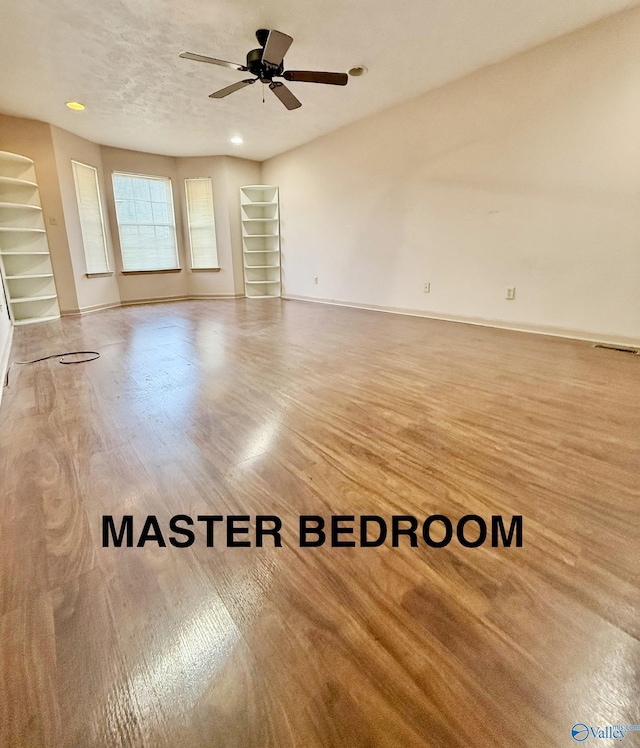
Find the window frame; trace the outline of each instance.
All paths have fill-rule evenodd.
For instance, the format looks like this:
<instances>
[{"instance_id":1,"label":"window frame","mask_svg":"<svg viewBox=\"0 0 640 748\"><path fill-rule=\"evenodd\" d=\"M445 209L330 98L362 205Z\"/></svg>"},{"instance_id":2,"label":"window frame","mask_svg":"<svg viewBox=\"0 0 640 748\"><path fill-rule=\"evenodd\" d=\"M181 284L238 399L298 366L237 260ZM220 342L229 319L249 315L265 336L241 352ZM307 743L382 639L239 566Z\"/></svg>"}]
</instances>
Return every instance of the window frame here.
<instances>
[{"instance_id":1,"label":"window frame","mask_svg":"<svg viewBox=\"0 0 640 748\"><path fill-rule=\"evenodd\" d=\"M165 175L156 175L115 170L111 172L113 195L113 202L120 247L120 257L122 265L122 274L138 274L178 272L182 271L179 245L177 235L177 224L172 179ZM118 216L115 176L162 181L168 188L168 195L167 204L170 208L173 223L155 223L121 222ZM121 226L137 226L166 227L173 230L176 267L162 268L126 269L121 230Z\"/></svg>"},{"instance_id":2,"label":"window frame","mask_svg":"<svg viewBox=\"0 0 640 748\"><path fill-rule=\"evenodd\" d=\"M72 158L71 163L80 225L85 263L86 276L90 278L113 274L109 254L107 243L106 224L104 215L104 211L98 168L77 159ZM102 241L104 253L104 269L90 269L89 264L89 257L87 251L87 239L83 220L78 181L77 166L91 169L94 173L98 206L99 211L102 235Z\"/></svg>"}]
</instances>

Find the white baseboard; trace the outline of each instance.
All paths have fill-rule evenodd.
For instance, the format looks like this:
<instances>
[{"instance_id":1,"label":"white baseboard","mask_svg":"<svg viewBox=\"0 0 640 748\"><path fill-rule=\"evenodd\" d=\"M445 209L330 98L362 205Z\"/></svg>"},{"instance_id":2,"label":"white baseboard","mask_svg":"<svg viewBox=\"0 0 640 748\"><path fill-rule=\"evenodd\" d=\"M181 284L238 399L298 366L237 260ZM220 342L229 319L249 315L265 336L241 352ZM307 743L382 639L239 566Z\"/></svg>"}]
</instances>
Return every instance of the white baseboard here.
<instances>
[{"instance_id":1,"label":"white baseboard","mask_svg":"<svg viewBox=\"0 0 640 748\"><path fill-rule=\"evenodd\" d=\"M80 316L94 312L101 311L107 309L118 308L122 305L119 301L109 303L94 305L61 311L60 314L61 317L76 316Z\"/></svg>"},{"instance_id":2,"label":"white baseboard","mask_svg":"<svg viewBox=\"0 0 640 748\"><path fill-rule=\"evenodd\" d=\"M60 312L60 317L66 317L81 316L95 312L111 309L129 306L170 302L207 299L216 300L233 299L244 298L244 293L221 293L217 294L196 294L166 297L155 297L132 299L127 299L119 302L102 304L64 310Z\"/></svg>"},{"instance_id":3,"label":"white baseboard","mask_svg":"<svg viewBox=\"0 0 640 748\"><path fill-rule=\"evenodd\" d=\"M431 319L522 332L577 340L595 343L605 343L611 345L636 348L640 347L640 338L627 337L614 334L596 333L581 330L524 323L512 323L498 320L454 315L447 315L420 310L390 307L386 306L358 304L350 302L289 294L283 294L282 299L325 304L329 305L426 318Z\"/></svg>"},{"instance_id":4,"label":"white baseboard","mask_svg":"<svg viewBox=\"0 0 640 748\"><path fill-rule=\"evenodd\" d=\"M129 299L121 301L121 306L127 306L159 303L168 302L174 302L194 300L211 300L220 299L218 300L240 298L244 297L244 294L223 293L221 294L196 294L167 297L158 297L135 299Z\"/></svg>"},{"instance_id":5,"label":"white baseboard","mask_svg":"<svg viewBox=\"0 0 640 748\"><path fill-rule=\"evenodd\" d=\"M0 403L1 405L4 389L4 385L7 373L10 363L10 355L12 344L14 328L14 324L10 324L9 331L3 350L0 350Z\"/></svg>"},{"instance_id":6,"label":"white baseboard","mask_svg":"<svg viewBox=\"0 0 640 748\"><path fill-rule=\"evenodd\" d=\"M160 297L152 297L122 300L120 305L123 307L129 306L160 303L163 302L175 302L186 301L190 297L183 295L178 296Z\"/></svg>"}]
</instances>

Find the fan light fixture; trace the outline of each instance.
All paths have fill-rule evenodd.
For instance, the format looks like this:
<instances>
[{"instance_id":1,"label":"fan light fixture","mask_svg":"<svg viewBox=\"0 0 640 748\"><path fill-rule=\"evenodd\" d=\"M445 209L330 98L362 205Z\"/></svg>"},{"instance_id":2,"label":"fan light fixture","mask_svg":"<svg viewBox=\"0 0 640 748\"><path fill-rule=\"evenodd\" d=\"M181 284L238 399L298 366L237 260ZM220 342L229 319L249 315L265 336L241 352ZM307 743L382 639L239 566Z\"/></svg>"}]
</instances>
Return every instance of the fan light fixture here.
<instances>
[{"instance_id":1,"label":"fan light fixture","mask_svg":"<svg viewBox=\"0 0 640 748\"><path fill-rule=\"evenodd\" d=\"M365 75L367 73L367 69L364 65L360 65L352 68L348 71L348 74L353 77L357 77Z\"/></svg>"},{"instance_id":2,"label":"fan light fixture","mask_svg":"<svg viewBox=\"0 0 640 748\"><path fill-rule=\"evenodd\" d=\"M236 144L242 144L244 141L242 137L238 135L234 135L236 136L231 137L231 143Z\"/></svg>"},{"instance_id":3,"label":"fan light fixture","mask_svg":"<svg viewBox=\"0 0 640 748\"><path fill-rule=\"evenodd\" d=\"M81 111L85 109L85 105L80 102L74 101L68 101L70 102L66 102L66 106L70 109L76 111Z\"/></svg>"}]
</instances>

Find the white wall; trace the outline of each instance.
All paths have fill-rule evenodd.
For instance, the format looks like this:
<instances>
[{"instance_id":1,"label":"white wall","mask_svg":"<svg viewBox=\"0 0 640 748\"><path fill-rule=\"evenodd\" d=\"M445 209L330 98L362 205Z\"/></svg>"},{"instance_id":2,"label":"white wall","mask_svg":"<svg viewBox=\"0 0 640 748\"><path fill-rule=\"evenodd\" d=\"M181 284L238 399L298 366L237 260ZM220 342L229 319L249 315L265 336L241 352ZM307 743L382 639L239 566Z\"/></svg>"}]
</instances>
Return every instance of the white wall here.
<instances>
[{"instance_id":1,"label":"white wall","mask_svg":"<svg viewBox=\"0 0 640 748\"><path fill-rule=\"evenodd\" d=\"M408 310L435 316L489 321L525 329L554 330L589 338L640 343L640 10L633 10L606 20L333 133L263 163L262 181L280 186L285 294ZM505 301L506 286L517 287L516 301ZM426 281L431 282L431 294L422 293Z\"/></svg>"}]
</instances>

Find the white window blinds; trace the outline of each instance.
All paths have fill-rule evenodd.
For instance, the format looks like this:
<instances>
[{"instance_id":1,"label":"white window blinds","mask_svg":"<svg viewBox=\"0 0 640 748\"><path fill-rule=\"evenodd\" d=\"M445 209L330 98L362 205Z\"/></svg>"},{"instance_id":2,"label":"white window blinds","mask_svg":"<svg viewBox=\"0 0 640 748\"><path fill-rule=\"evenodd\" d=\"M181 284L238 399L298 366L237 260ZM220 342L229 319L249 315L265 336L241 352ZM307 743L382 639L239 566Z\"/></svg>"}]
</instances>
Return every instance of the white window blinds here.
<instances>
[{"instance_id":1,"label":"white window blinds","mask_svg":"<svg viewBox=\"0 0 640 748\"><path fill-rule=\"evenodd\" d=\"M211 178L185 178L185 185L188 225L191 253L191 267L196 269L201 268L219 268L218 262L213 203L212 184Z\"/></svg>"},{"instance_id":2,"label":"white window blinds","mask_svg":"<svg viewBox=\"0 0 640 748\"><path fill-rule=\"evenodd\" d=\"M72 164L85 256L87 274L96 274L110 272L105 236L104 224L99 189L97 170L91 166L72 160Z\"/></svg>"},{"instance_id":3,"label":"white window blinds","mask_svg":"<svg viewBox=\"0 0 640 748\"><path fill-rule=\"evenodd\" d=\"M114 172L113 177L114 193L123 267L123 271L145 271L179 269L171 182L169 178L138 175Z\"/></svg>"}]
</instances>

